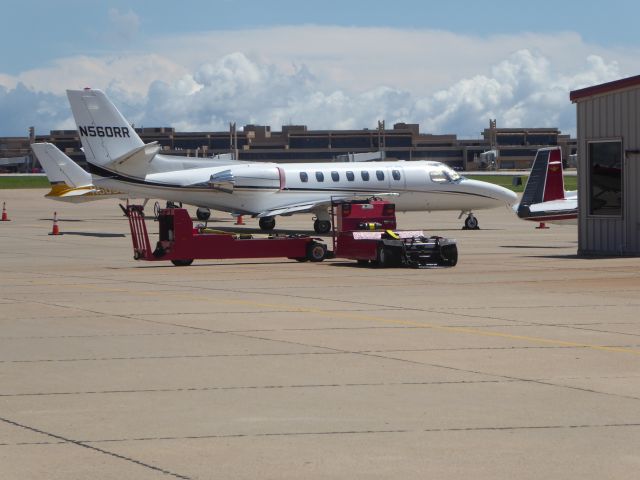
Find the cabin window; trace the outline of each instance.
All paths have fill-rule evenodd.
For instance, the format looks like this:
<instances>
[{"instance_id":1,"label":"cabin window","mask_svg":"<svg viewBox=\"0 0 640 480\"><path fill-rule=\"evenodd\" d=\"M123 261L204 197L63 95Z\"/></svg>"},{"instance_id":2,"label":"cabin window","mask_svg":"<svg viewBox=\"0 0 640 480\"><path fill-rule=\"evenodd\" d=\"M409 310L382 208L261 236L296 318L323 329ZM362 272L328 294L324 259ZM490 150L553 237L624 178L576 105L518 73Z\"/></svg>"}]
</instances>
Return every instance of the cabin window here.
<instances>
[{"instance_id":1,"label":"cabin window","mask_svg":"<svg viewBox=\"0 0 640 480\"><path fill-rule=\"evenodd\" d=\"M392 170L392 176L394 180L399 181L401 180L401 174L399 170Z\"/></svg>"},{"instance_id":2,"label":"cabin window","mask_svg":"<svg viewBox=\"0 0 640 480\"><path fill-rule=\"evenodd\" d=\"M592 142L588 144L588 162L589 214L596 216L622 216L623 183L622 178L622 143L618 141L604 141L602 142Z\"/></svg>"},{"instance_id":3,"label":"cabin window","mask_svg":"<svg viewBox=\"0 0 640 480\"><path fill-rule=\"evenodd\" d=\"M384 181L385 176L383 171L381 170L377 170L376 172L376 176L379 181Z\"/></svg>"},{"instance_id":4,"label":"cabin window","mask_svg":"<svg viewBox=\"0 0 640 480\"><path fill-rule=\"evenodd\" d=\"M305 172L300 172L300 178L301 182L308 182L308 174Z\"/></svg>"},{"instance_id":5,"label":"cabin window","mask_svg":"<svg viewBox=\"0 0 640 480\"><path fill-rule=\"evenodd\" d=\"M430 171L430 176L431 180L435 183L445 183L449 181L448 177L445 175L444 171L440 170Z\"/></svg>"},{"instance_id":6,"label":"cabin window","mask_svg":"<svg viewBox=\"0 0 640 480\"><path fill-rule=\"evenodd\" d=\"M362 180L367 181L369 181L370 176L368 171L361 171L361 176Z\"/></svg>"},{"instance_id":7,"label":"cabin window","mask_svg":"<svg viewBox=\"0 0 640 480\"><path fill-rule=\"evenodd\" d=\"M346 174L347 180L351 182L352 180L353 182L355 178L354 173L355 172L349 171L347 171Z\"/></svg>"},{"instance_id":8,"label":"cabin window","mask_svg":"<svg viewBox=\"0 0 640 480\"><path fill-rule=\"evenodd\" d=\"M338 182L340 180L339 173L336 171L332 171L331 174L332 179L334 182Z\"/></svg>"},{"instance_id":9,"label":"cabin window","mask_svg":"<svg viewBox=\"0 0 640 480\"><path fill-rule=\"evenodd\" d=\"M323 172L319 171L316 171L315 174L316 178L318 182L323 182L324 180L324 176Z\"/></svg>"}]
</instances>

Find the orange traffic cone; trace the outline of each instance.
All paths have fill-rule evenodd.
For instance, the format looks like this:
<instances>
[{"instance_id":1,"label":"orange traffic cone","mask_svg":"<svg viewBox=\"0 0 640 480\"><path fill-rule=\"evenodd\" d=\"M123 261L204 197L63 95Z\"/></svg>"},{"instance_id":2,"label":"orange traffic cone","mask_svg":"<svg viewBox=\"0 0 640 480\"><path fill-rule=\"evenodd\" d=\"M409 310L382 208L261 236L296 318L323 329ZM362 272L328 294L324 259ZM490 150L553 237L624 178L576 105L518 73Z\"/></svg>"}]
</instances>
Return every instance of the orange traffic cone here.
<instances>
[{"instance_id":1,"label":"orange traffic cone","mask_svg":"<svg viewBox=\"0 0 640 480\"><path fill-rule=\"evenodd\" d=\"M534 227L537 229L547 229L550 227L546 226L545 222L540 222L538 227Z\"/></svg>"},{"instance_id":2,"label":"orange traffic cone","mask_svg":"<svg viewBox=\"0 0 640 480\"><path fill-rule=\"evenodd\" d=\"M2 211L1 221L9 221L8 216L6 210L5 203L7 202L3 202L3 206Z\"/></svg>"},{"instance_id":3,"label":"orange traffic cone","mask_svg":"<svg viewBox=\"0 0 640 480\"><path fill-rule=\"evenodd\" d=\"M245 223L243 221L243 217L242 215L238 215L236 219L235 225L245 225Z\"/></svg>"},{"instance_id":4,"label":"orange traffic cone","mask_svg":"<svg viewBox=\"0 0 640 480\"><path fill-rule=\"evenodd\" d=\"M53 226L52 231L50 234L51 235L60 235L59 228L57 221L57 212L54 212L53 222Z\"/></svg>"}]
</instances>

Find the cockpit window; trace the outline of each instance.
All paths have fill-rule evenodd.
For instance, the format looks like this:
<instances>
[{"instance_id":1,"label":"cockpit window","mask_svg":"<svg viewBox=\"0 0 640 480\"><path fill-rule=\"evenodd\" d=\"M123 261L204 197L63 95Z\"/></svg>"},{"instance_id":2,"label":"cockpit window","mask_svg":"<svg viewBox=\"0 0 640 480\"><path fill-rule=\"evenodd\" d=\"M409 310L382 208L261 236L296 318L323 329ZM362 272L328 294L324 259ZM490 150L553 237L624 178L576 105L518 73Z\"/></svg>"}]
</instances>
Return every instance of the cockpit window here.
<instances>
[{"instance_id":1,"label":"cockpit window","mask_svg":"<svg viewBox=\"0 0 640 480\"><path fill-rule=\"evenodd\" d=\"M452 169L446 167L439 170L435 170L430 172L430 176L431 180L435 183L451 183L456 182L461 179L460 175Z\"/></svg>"},{"instance_id":2,"label":"cockpit window","mask_svg":"<svg viewBox=\"0 0 640 480\"><path fill-rule=\"evenodd\" d=\"M450 168L443 170L451 182L455 182L459 180L460 180L461 176L454 170Z\"/></svg>"},{"instance_id":3,"label":"cockpit window","mask_svg":"<svg viewBox=\"0 0 640 480\"><path fill-rule=\"evenodd\" d=\"M444 183L449 182L448 178L445 174L443 170L437 170L430 172L430 176L431 180L435 183Z\"/></svg>"}]
</instances>

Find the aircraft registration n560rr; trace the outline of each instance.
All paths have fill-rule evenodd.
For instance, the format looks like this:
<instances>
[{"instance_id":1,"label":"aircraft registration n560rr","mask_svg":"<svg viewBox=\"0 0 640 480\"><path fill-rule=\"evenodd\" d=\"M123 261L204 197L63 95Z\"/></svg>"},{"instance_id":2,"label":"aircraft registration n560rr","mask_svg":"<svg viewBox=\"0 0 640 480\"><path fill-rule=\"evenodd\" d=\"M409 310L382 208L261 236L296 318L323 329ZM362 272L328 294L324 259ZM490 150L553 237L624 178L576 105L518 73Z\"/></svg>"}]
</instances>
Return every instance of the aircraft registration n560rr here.
<instances>
[{"instance_id":1,"label":"aircraft registration n560rr","mask_svg":"<svg viewBox=\"0 0 640 480\"><path fill-rule=\"evenodd\" d=\"M68 96L85 154L97 186L145 198L160 198L259 218L260 227L265 231L275 228L275 216L306 212L315 213L314 229L318 233L327 233L331 228L329 206L332 200L348 199L354 196L396 194L394 202L398 211L421 211L454 210L467 215L466 228L477 228L477 221L472 211L513 204L517 197L512 191L490 183L465 178L444 164L431 161L386 161L371 163L267 163L230 160L211 166L205 159L200 168L194 158L162 155L156 141L146 145L102 91L93 89L67 90Z\"/></svg>"}]
</instances>

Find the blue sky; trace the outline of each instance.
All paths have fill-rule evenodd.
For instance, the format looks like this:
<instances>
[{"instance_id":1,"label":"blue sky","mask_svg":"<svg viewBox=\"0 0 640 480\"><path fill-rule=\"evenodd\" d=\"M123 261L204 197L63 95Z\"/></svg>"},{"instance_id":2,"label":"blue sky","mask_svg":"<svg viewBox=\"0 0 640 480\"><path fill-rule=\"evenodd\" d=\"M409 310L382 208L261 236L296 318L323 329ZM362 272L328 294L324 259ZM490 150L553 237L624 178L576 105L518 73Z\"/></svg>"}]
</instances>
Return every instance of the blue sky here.
<instances>
[{"instance_id":1,"label":"blue sky","mask_svg":"<svg viewBox=\"0 0 640 480\"><path fill-rule=\"evenodd\" d=\"M569 90L636 74L640 42L636 24L640 8L636 2L615 0L589 7L573 2L460 1L434 2L411 0L389 2L325 0L321 2L281 1L75 1L7 1L3 3L0 37L0 136L21 135L33 124L39 134L58 128L74 128L63 90L88 86L104 89L128 118L146 126L169 125L181 129L224 130L228 122L270 124L274 130L287 123L305 123L311 128L362 128L374 126L379 119L420 123L424 133L455 133L463 137L478 136L490 118L497 118L499 126L556 126L569 133L575 131L575 111L568 99Z\"/></svg>"}]
</instances>

